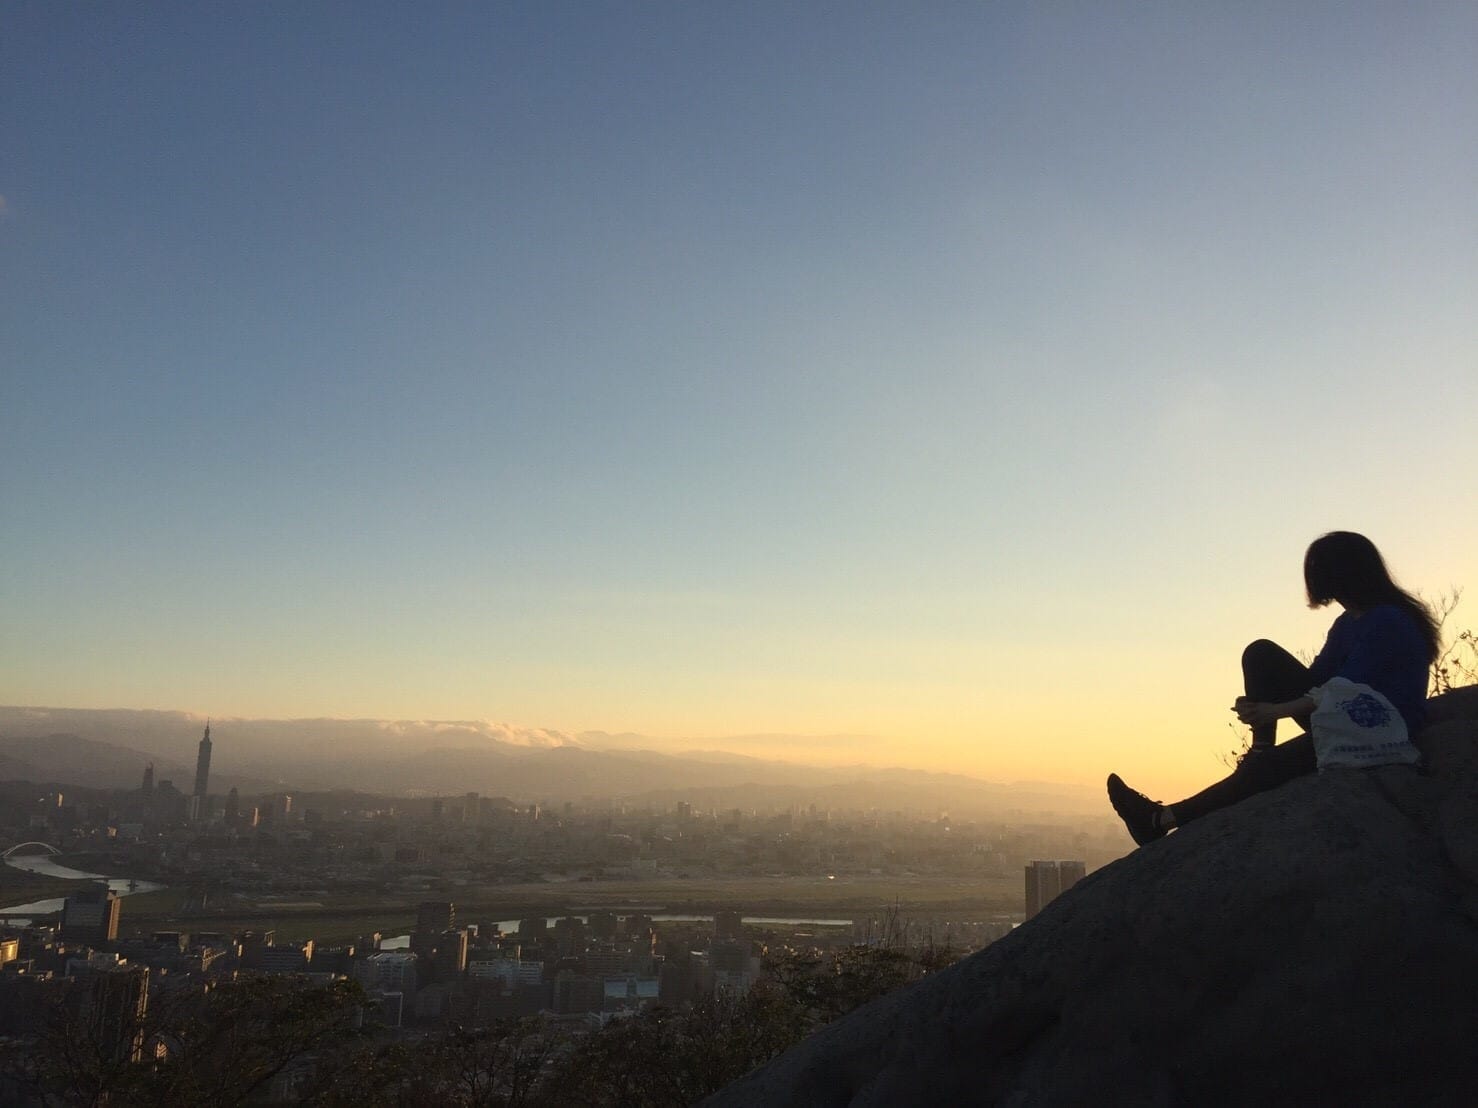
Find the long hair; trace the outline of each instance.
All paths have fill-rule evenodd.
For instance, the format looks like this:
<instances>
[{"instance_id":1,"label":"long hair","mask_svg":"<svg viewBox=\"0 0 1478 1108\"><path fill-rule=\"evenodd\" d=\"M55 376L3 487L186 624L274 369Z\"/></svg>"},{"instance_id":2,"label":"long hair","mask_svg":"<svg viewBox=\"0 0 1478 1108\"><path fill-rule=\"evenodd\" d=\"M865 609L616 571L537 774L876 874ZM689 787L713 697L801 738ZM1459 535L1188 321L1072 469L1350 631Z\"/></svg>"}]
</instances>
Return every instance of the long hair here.
<instances>
[{"instance_id":1,"label":"long hair","mask_svg":"<svg viewBox=\"0 0 1478 1108\"><path fill-rule=\"evenodd\" d=\"M1366 609L1382 604L1396 605L1408 613L1426 641L1429 663L1440 653L1440 635L1438 622L1429 608L1412 594L1399 587L1391 576L1379 551L1367 537L1354 532L1336 531L1321 536L1308 547L1304 562L1304 575L1309 605L1313 608L1323 607L1333 601Z\"/></svg>"}]
</instances>

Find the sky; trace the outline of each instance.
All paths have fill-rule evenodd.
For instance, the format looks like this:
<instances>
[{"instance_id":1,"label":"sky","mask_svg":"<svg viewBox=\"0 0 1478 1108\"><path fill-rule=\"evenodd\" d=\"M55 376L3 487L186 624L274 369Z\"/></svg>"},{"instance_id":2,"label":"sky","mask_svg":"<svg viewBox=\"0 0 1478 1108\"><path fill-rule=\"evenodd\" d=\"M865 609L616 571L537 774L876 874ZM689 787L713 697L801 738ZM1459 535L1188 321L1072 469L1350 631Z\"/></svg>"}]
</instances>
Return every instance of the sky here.
<instances>
[{"instance_id":1,"label":"sky","mask_svg":"<svg viewBox=\"0 0 1478 1108\"><path fill-rule=\"evenodd\" d=\"M8 2L0 28L0 704L177 709L219 716L490 720L518 727L648 734L668 748L721 746L722 736L780 735L765 752L951 770L999 780L1100 781L1110 769L1167 800L1224 773L1241 646L1264 635L1312 654L1333 614L1305 607L1299 567L1307 542L1333 528L1368 533L1404 584L1430 597L1471 586L1453 621L1478 626L1478 519L1471 510L1471 422L1478 405L1478 8L1471 4L667 3L120 5Z\"/></svg>"}]
</instances>

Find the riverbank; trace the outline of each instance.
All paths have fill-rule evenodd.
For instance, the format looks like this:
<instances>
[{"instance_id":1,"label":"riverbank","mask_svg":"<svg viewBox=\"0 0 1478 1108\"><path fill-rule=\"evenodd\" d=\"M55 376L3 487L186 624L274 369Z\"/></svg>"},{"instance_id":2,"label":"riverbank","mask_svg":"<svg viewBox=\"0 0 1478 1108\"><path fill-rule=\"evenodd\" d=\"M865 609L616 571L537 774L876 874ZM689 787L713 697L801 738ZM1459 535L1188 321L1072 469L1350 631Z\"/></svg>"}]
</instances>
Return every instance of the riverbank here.
<instances>
[{"instance_id":1,"label":"riverbank","mask_svg":"<svg viewBox=\"0 0 1478 1108\"><path fill-rule=\"evenodd\" d=\"M0 865L0 911L11 906L64 897L77 890L77 882L16 869L8 865Z\"/></svg>"},{"instance_id":2,"label":"riverbank","mask_svg":"<svg viewBox=\"0 0 1478 1108\"><path fill-rule=\"evenodd\" d=\"M40 917L61 911L64 898L91 883L104 883L120 897L165 889L161 884L75 868L62 864L60 855L44 854L28 854L9 857L0 869L5 876L0 881L0 915ZM28 895L21 889L26 878L41 884L32 888ZM22 875L12 884L12 877ZM78 860L69 856L68 861Z\"/></svg>"}]
</instances>

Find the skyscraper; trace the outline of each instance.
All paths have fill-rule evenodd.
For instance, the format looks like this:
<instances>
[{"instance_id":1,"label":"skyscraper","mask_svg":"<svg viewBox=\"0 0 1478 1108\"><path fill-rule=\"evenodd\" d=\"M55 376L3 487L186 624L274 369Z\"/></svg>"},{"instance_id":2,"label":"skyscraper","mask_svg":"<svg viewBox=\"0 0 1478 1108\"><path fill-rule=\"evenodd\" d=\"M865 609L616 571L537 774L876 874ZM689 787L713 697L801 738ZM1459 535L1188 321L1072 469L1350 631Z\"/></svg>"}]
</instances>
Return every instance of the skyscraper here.
<instances>
[{"instance_id":1,"label":"skyscraper","mask_svg":"<svg viewBox=\"0 0 1478 1108\"><path fill-rule=\"evenodd\" d=\"M84 1042L90 1042L104 1059L115 1062L140 1062L145 1037L143 1023L147 1014L150 971L147 967L132 965L114 956L111 962L102 957L90 959L80 973L73 999L78 1024L73 1034L80 1030Z\"/></svg>"},{"instance_id":2,"label":"skyscraper","mask_svg":"<svg viewBox=\"0 0 1478 1108\"><path fill-rule=\"evenodd\" d=\"M1077 860L1033 861L1025 866L1025 919L1031 919L1051 901L1085 876L1085 863Z\"/></svg>"},{"instance_id":3,"label":"skyscraper","mask_svg":"<svg viewBox=\"0 0 1478 1108\"><path fill-rule=\"evenodd\" d=\"M105 883L100 883L84 891L65 897L59 934L64 941L99 945L116 940L120 916L121 902Z\"/></svg>"},{"instance_id":4,"label":"skyscraper","mask_svg":"<svg viewBox=\"0 0 1478 1108\"><path fill-rule=\"evenodd\" d=\"M202 811L204 807L204 801L207 795L212 745L210 735L210 726L208 721L205 727L203 737L199 744L195 779L193 795L200 798Z\"/></svg>"},{"instance_id":5,"label":"skyscraper","mask_svg":"<svg viewBox=\"0 0 1478 1108\"><path fill-rule=\"evenodd\" d=\"M462 975L466 968L468 959L468 932L464 929L444 931L437 939L435 958L436 979L440 981L451 981Z\"/></svg>"},{"instance_id":6,"label":"skyscraper","mask_svg":"<svg viewBox=\"0 0 1478 1108\"><path fill-rule=\"evenodd\" d=\"M143 776L141 790L146 796L152 795L154 788L154 764L151 762L146 765Z\"/></svg>"},{"instance_id":7,"label":"skyscraper","mask_svg":"<svg viewBox=\"0 0 1478 1108\"><path fill-rule=\"evenodd\" d=\"M431 935L438 935L443 932L453 930L455 926L455 911L454 904L450 902L428 902L418 904L416 931Z\"/></svg>"},{"instance_id":8,"label":"skyscraper","mask_svg":"<svg viewBox=\"0 0 1478 1108\"><path fill-rule=\"evenodd\" d=\"M1061 891L1065 891L1084 878L1086 874L1086 863L1080 860L1060 860L1058 863Z\"/></svg>"}]
</instances>

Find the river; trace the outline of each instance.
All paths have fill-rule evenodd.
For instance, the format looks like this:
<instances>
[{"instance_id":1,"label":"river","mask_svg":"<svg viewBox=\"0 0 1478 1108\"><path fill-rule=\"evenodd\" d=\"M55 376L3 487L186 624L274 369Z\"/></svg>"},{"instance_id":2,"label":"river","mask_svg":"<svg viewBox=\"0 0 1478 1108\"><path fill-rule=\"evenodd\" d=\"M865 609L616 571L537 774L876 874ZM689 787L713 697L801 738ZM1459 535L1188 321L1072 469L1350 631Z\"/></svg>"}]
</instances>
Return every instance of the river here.
<instances>
[{"instance_id":1,"label":"river","mask_svg":"<svg viewBox=\"0 0 1478 1108\"><path fill-rule=\"evenodd\" d=\"M104 875L81 871L61 865L54 861L54 855L18 855L7 859L6 864L16 869L59 879L96 882L106 882L109 888L119 896L154 891L165 888L162 884L125 878L111 878ZM61 911L65 898L52 898L29 903L0 907L0 916L46 915Z\"/></svg>"}]
</instances>

